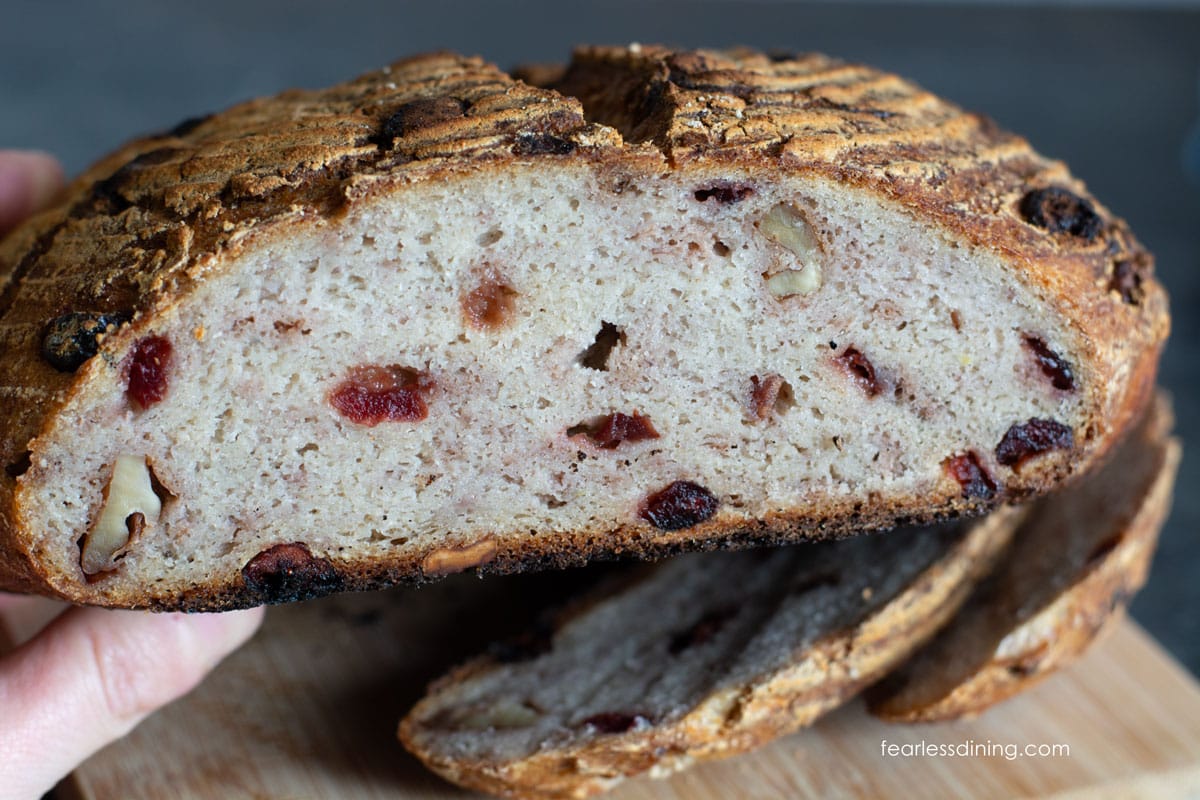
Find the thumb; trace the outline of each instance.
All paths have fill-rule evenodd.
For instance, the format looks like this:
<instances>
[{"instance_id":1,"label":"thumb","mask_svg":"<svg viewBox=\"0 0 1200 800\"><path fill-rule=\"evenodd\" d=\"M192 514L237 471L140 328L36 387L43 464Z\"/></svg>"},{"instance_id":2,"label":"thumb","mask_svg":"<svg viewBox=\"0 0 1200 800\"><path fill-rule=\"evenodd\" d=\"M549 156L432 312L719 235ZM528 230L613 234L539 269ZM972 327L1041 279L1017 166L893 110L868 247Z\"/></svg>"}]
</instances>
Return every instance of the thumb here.
<instances>
[{"instance_id":1,"label":"thumb","mask_svg":"<svg viewBox=\"0 0 1200 800\"><path fill-rule=\"evenodd\" d=\"M128 732L150 712L190 691L222 658L250 637L262 620L262 609L221 614L186 615L76 608L62 615L32 640L0 660L0 800L38 797L92 753Z\"/></svg>"},{"instance_id":2,"label":"thumb","mask_svg":"<svg viewBox=\"0 0 1200 800\"><path fill-rule=\"evenodd\" d=\"M23 219L48 205L63 185L63 171L57 161L49 154L32 151L0 150L0 236L20 223Z\"/></svg>"}]
</instances>

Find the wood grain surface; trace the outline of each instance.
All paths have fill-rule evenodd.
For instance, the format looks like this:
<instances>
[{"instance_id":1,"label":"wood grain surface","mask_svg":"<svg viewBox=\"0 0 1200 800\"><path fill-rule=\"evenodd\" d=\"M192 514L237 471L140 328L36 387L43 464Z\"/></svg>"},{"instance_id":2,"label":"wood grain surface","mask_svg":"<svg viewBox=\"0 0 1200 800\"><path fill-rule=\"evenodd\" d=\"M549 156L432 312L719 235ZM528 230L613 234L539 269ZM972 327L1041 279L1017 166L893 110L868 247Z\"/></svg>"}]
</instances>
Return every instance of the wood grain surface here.
<instances>
[{"instance_id":1,"label":"wood grain surface","mask_svg":"<svg viewBox=\"0 0 1200 800\"><path fill-rule=\"evenodd\" d=\"M543 601L579 573L480 580L463 575L423 589L340 596L271 610L265 627L250 644L232 656L193 694L150 718L125 739L96 754L58 789L56 797L76 800L200 798L465 798L471 796L424 771L395 741L395 724L428 680L490 639L521 627ZM1132 622L1120 622L1109 637L1071 669L976 720L939 725L891 726L872 719L856 701L814 726L748 756L703 765L666 781L636 779L612 795L613 800L752 798L829 798L1200 797L1200 686ZM904 746L1067 745L1070 753L1056 757L954 756L883 756L882 740ZM15 641L28 637L49 613L36 605L24 619L9 619L9 634Z\"/></svg>"}]
</instances>

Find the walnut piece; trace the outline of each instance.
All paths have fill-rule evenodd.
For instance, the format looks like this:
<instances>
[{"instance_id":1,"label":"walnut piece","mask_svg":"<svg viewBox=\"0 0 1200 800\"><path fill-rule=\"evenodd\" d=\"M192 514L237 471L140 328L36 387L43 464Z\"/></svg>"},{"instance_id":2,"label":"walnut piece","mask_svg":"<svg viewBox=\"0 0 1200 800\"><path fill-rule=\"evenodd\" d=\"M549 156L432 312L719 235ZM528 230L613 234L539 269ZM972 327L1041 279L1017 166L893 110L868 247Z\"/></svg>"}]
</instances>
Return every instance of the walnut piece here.
<instances>
[{"instance_id":1,"label":"walnut piece","mask_svg":"<svg viewBox=\"0 0 1200 800\"><path fill-rule=\"evenodd\" d=\"M819 289L822 283L821 259L823 254L820 243L813 228L798 209L789 204L782 203L773 207L759 222L759 230L768 238L795 256L795 266L769 272L765 275L767 288L774 297L780 298L793 295L807 295Z\"/></svg>"},{"instance_id":2,"label":"walnut piece","mask_svg":"<svg viewBox=\"0 0 1200 800\"><path fill-rule=\"evenodd\" d=\"M104 504L94 526L82 540L80 564L85 574L92 575L113 569L118 556L132 541L135 536L158 522L163 504L154 490L148 465L143 456L121 455L116 459L112 477L105 492Z\"/></svg>"}]
</instances>

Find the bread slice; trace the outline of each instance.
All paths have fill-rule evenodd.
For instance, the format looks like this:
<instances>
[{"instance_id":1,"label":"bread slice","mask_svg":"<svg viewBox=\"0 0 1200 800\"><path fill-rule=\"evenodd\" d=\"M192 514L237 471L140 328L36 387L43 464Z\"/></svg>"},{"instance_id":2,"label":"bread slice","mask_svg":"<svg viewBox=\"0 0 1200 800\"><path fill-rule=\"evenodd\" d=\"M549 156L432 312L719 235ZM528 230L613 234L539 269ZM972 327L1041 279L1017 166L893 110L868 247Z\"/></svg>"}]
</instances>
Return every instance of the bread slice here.
<instances>
[{"instance_id":1,"label":"bread slice","mask_svg":"<svg viewBox=\"0 0 1200 800\"><path fill-rule=\"evenodd\" d=\"M902 661L948 619L1009 540L1021 513L1008 507L978 521L755 551L687 554L633 572L590 594L556 622L464 665L436 682L399 725L403 744L433 770L454 783L503 796L527 798L586 797L609 789L627 777L647 773L660 778L700 760L744 752L812 722Z\"/></svg>"},{"instance_id":2,"label":"bread slice","mask_svg":"<svg viewBox=\"0 0 1200 800\"><path fill-rule=\"evenodd\" d=\"M891 75L813 55L790 58L635 47L581 49L552 89L529 86L477 59L440 54L410 59L336 87L257 100L134 142L81 175L61 203L0 243L0 588L116 606L222 609L433 577L471 568L500 572L581 563L593 558L832 536L973 512L1051 489L1091 464L1128 425L1149 392L1168 325L1165 295L1140 244L1061 164L1041 158L1022 140Z\"/></svg>"},{"instance_id":3,"label":"bread slice","mask_svg":"<svg viewBox=\"0 0 1200 800\"><path fill-rule=\"evenodd\" d=\"M1074 660L1121 615L1128 600L1144 583L1157 536L1168 510L1180 453L1180 443L1169 436L1172 414L1162 398L1139 430L1116 450L1108 464L1096 475L1039 503L994 574L982 583L947 629L907 664L870 693L870 710L885 720L901 722L924 722L972 716L1023 690Z\"/></svg>"}]
</instances>

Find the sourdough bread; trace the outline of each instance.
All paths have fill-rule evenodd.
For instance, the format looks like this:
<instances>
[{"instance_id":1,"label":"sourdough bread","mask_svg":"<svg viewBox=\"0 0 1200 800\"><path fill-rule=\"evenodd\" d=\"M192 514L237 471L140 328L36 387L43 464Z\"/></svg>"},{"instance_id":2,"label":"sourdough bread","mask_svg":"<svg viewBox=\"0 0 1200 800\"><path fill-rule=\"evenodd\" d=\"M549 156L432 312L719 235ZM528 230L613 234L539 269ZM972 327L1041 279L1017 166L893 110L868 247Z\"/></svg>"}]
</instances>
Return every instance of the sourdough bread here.
<instances>
[{"instance_id":1,"label":"sourdough bread","mask_svg":"<svg viewBox=\"0 0 1200 800\"><path fill-rule=\"evenodd\" d=\"M1088 467L1125 429L1149 393L1168 323L1165 295L1140 244L1065 168L1034 153L1025 141L892 75L814 55L793 58L632 46L581 49L566 70L539 70L533 87L479 60L444 53L410 59L336 87L255 100L132 143L79 176L61 202L0 243L0 585L113 607L220 609L437 577L469 568L497 572L578 564L597 557L823 538L970 513L1050 490Z\"/></svg>"}]
</instances>

